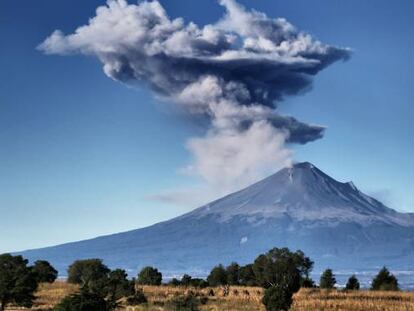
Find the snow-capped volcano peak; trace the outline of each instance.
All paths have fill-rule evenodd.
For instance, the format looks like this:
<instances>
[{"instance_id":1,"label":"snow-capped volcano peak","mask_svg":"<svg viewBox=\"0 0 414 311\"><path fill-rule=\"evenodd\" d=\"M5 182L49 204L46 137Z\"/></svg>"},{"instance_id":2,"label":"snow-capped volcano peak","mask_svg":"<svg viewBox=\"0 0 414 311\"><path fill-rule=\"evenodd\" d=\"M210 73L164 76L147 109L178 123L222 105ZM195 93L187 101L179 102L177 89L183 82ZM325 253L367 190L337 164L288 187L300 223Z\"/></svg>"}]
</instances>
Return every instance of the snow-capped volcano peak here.
<instances>
[{"instance_id":1,"label":"snow-capped volcano peak","mask_svg":"<svg viewBox=\"0 0 414 311\"><path fill-rule=\"evenodd\" d=\"M355 222L364 225L374 222L395 223L402 225L414 225L412 219L408 219L401 214L385 206L380 202L360 192L352 182L343 183L337 181L326 174L309 162L302 162L283 169L272 175L242 190L208 204L188 214L199 217L210 215L216 216L221 221L226 221L234 217L247 217L252 221L258 221L264 218L280 218L287 217L293 220L309 222L322 221L328 221L334 225L339 222Z\"/></svg>"}]
</instances>

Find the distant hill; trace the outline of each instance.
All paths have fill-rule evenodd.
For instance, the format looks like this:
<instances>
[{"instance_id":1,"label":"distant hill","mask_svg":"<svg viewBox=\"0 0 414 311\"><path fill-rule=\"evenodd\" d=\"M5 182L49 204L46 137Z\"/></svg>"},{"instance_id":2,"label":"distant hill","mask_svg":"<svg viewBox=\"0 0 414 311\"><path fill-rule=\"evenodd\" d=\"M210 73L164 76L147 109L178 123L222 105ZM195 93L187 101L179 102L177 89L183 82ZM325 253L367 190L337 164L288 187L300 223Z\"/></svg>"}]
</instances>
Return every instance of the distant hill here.
<instances>
[{"instance_id":1,"label":"distant hill","mask_svg":"<svg viewBox=\"0 0 414 311\"><path fill-rule=\"evenodd\" d=\"M219 262L225 264L235 261L243 264L252 261L257 255L274 247L286 246L294 250L301 249L315 261L317 271L328 266L338 270L362 271L379 269L383 265L400 270L414 270L414 214L401 213L389 208L358 190L353 183L342 183L333 179L308 162L297 164L290 168L285 168L273 175L244 189L212 202L179 217L144 228L72 243L21 252L29 260L46 259L59 269L60 273L64 275L69 264L79 258L102 258L107 265L126 269L132 274L145 265L157 266L165 275L179 275L185 273L196 275L203 275Z\"/></svg>"}]
</instances>

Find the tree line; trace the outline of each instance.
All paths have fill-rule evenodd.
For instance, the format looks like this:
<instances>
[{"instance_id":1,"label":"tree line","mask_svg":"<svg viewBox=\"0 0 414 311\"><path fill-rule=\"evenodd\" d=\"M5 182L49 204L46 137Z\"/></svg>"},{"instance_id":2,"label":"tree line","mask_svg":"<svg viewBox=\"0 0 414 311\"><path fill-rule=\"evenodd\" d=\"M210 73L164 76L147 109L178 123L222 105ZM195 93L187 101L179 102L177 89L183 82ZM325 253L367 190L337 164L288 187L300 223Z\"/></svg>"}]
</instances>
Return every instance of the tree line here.
<instances>
[{"instance_id":1,"label":"tree line","mask_svg":"<svg viewBox=\"0 0 414 311\"><path fill-rule=\"evenodd\" d=\"M180 279L174 278L166 284L173 286L202 287L210 287L235 285L242 286L259 286L265 289L262 301L268 311L288 310L292 302L293 294L303 287L317 287L310 275L315 263L301 251L292 252L287 248L274 248L266 253L258 256L253 263L242 266L234 262L226 267L220 264L213 268L206 279L194 278L186 273ZM137 274L136 278L130 279L125 270L119 269L111 270L99 259L87 259L76 261L69 266L67 282L79 285L79 291L64 298L53 310L58 311L107 311L116 309L121 298L125 298L129 305L136 305L148 302L145 295L138 285L153 285L158 286L163 284L162 273L152 266L145 267ZM24 307L31 307L35 299L34 293L40 283L47 282L51 283L56 280L58 273L49 262L41 260L30 266L28 261L21 256L15 256L3 253L0 257L0 311L4 311L7 305L13 304ZM399 290L397 278L384 266L371 282L371 290ZM325 289L335 289L336 282L335 275L331 269L326 269L322 274L319 281L319 287ZM345 290L358 290L360 286L357 276L353 275L348 279ZM186 301L178 301L179 305Z\"/></svg>"}]
</instances>

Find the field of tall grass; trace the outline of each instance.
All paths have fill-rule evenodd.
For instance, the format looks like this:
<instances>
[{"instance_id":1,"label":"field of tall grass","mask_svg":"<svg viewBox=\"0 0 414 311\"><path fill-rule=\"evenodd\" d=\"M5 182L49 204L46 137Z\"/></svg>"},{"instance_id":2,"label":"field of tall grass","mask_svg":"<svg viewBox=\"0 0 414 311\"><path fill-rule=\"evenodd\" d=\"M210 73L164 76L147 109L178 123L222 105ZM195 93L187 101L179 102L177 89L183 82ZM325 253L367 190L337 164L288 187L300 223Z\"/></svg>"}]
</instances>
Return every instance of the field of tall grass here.
<instances>
[{"instance_id":1,"label":"field of tall grass","mask_svg":"<svg viewBox=\"0 0 414 311\"><path fill-rule=\"evenodd\" d=\"M336 290L302 289L294 295L294 302L290 311L414 311L414 292L376 292L363 290L346 292ZM264 307L261 303L263 289L256 287L241 287L233 286L228 288L222 287L201 289L166 286L143 286L142 288L148 300L148 304L137 306L127 306L124 302L122 310L131 311L163 311L167 303L177 297L191 295L198 297L204 303L198 308L202 311L229 310L236 311L265 311ZM77 286L58 281L52 284L42 284L36 294L37 299L32 310L46 310L51 308L65 296L76 291ZM7 311L24 310L24 308L8 308Z\"/></svg>"}]
</instances>

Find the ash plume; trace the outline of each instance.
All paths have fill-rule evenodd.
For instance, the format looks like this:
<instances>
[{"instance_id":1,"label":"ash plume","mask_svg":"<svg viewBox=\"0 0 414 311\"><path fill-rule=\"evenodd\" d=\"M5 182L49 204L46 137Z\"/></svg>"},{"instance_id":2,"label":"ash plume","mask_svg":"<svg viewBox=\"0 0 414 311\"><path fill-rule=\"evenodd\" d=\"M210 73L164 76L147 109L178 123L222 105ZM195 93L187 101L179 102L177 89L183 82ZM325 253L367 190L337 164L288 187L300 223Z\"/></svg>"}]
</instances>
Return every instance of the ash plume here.
<instances>
[{"instance_id":1,"label":"ash plume","mask_svg":"<svg viewBox=\"0 0 414 311\"><path fill-rule=\"evenodd\" d=\"M300 94L310 89L313 76L334 62L349 59L350 50L325 44L298 30L283 18L270 18L263 13L248 10L233 0L222 0L218 2L227 10L223 17L215 23L202 26L184 22L182 18L170 19L158 1L145 1L130 5L124 0L109 0L106 5L97 8L96 14L87 24L76 29L73 34L66 35L56 29L38 48L46 54L67 54L78 53L97 57L103 65L103 70L108 77L129 85L146 85L159 97L175 104L177 108L196 119L204 118L208 121L205 136L190 138L186 146L193 155L193 162L185 170L202 177L211 186L227 191L246 185L267 174L291 163L292 153L287 147L288 143L304 144L323 137L324 127L303 122L277 113L278 103L288 96Z\"/></svg>"}]
</instances>

